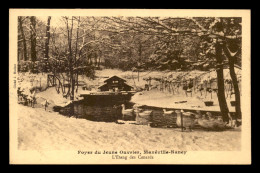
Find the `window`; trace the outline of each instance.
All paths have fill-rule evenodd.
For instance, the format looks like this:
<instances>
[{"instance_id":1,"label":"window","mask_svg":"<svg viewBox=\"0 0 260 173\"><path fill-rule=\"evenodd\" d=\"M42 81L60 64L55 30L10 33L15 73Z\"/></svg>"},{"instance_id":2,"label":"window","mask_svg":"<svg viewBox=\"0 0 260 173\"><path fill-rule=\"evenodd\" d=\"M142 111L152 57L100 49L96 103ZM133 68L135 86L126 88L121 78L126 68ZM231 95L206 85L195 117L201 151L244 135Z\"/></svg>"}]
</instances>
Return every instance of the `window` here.
<instances>
[{"instance_id":1,"label":"window","mask_svg":"<svg viewBox=\"0 0 260 173\"><path fill-rule=\"evenodd\" d=\"M118 81L113 81L113 83L118 83Z\"/></svg>"}]
</instances>

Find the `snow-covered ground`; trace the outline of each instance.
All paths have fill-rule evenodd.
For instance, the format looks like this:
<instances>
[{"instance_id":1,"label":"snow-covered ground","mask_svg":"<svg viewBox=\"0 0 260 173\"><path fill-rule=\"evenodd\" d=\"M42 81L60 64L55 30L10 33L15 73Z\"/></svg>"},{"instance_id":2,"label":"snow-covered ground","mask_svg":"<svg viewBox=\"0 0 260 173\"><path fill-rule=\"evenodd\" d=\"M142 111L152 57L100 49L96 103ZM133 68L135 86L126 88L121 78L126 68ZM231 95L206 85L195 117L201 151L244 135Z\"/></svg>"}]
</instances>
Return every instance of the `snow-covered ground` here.
<instances>
[{"instance_id":1,"label":"snow-covered ground","mask_svg":"<svg viewBox=\"0 0 260 173\"><path fill-rule=\"evenodd\" d=\"M213 106L205 106L204 101L209 100L209 96L205 99L205 97L200 97L200 93L193 93L193 97L191 97L189 93L187 97L184 93L177 95L169 94L169 93L156 90L151 90L149 91L144 91L140 93L135 94L132 98L131 101L138 104L143 105L158 107L164 108L181 109L195 110L208 111L215 111L220 112L220 109L216 93L213 93L213 98L211 99L210 100L213 101ZM227 98L227 104L230 112L235 112L235 107L231 105L230 100L234 100L234 95L233 98ZM184 102L185 103L180 103L180 102Z\"/></svg>"},{"instance_id":2,"label":"snow-covered ground","mask_svg":"<svg viewBox=\"0 0 260 173\"><path fill-rule=\"evenodd\" d=\"M28 72L24 72L22 73L18 73L18 77L17 79L18 85L16 86L21 88L21 90L28 90L34 87L41 87L42 89L43 90L47 88L47 74L43 73L33 74Z\"/></svg>"},{"instance_id":3,"label":"snow-covered ground","mask_svg":"<svg viewBox=\"0 0 260 173\"><path fill-rule=\"evenodd\" d=\"M21 105L17 105L18 113L18 150L59 150L98 149L105 149L116 150L125 149L129 150L133 149L137 150L152 149L173 149L177 150L216 151L226 151L231 150L236 151L240 150L241 144L241 133L240 129L219 132L215 132L196 130L192 132L183 132L178 128L170 128L166 129L162 128L152 128L148 126L129 124L121 124L89 121L84 119L69 118L61 115L55 112L46 111L42 108L32 108Z\"/></svg>"},{"instance_id":4,"label":"snow-covered ground","mask_svg":"<svg viewBox=\"0 0 260 173\"><path fill-rule=\"evenodd\" d=\"M202 71L198 71L196 70L187 72L165 71L148 71L139 73L139 81L138 78L138 73L129 71L123 71L116 69L106 69L102 70L96 70L96 76L99 78L92 80L82 75L79 76L79 80L85 83L88 87L95 91L100 86L104 84L104 80L115 75L125 79L127 81L126 83L135 88L145 88L145 84L149 84L145 79L150 78L148 77L155 78L160 78L158 79L165 78L171 80L176 79L177 76L182 76L182 80L186 80L200 76L201 81L208 80L216 77L216 71L211 71L210 73ZM18 86L23 90L27 91L35 87L41 87L42 90L45 90L47 87L47 74L43 74L39 73L40 74L18 73ZM224 79L230 79L229 70L225 68L224 73ZM159 85L159 81L152 80L150 84L154 87ZM236 72L239 80L241 79L241 70L237 69L236 68ZM84 91L80 86L78 94L89 91ZM54 90L53 93L47 93L44 95L48 98L48 94L53 98ZM58 96L57 99L59 103L65 101ZM184 93L181 93L181 97L185 97ZM203 95L204 99L210 99L205 97ZM209 97L209 93L208 95L207 97Z\"/></svg>"},{"instance_id":5,"label":"snow-covered ground","mask_svg":"<svg viewBox=\"0 0 260 173\"><path fill-rule=\"evenodd\" d=\"M52 106L57 105L65 105L69 100L64 98L61 94L57 94L56 89L53 87L36 94L39 102L47 99L51 103L45 112L43 107L38 105L34 108L17 104L18 112L18 142L20 150L58 150L99 149L108 149L112 150L127 149L138 149L142 150L147 149L164 149L187 150L219 150L223 151L230 150L240 150L241 144L241 127L231 130L219 132L211 132L200 130L195 130L192 132L183 132L178 128L152 128L148 126L128 124L122 124L99 122L95 122L83 119L69 118L52 111ZM108 70L96 71L96 75L100 77L95 80L91 80L85 77L80 76L80 80L84 81L89 85L99 86L104 80L115 75L126 79L129 85L143 87L146 83L143 77L161 77L165 75L177 75L171 72L140 72L140 81L137 80L137 73L127 72L123 72L119 70L115 70L107 69ZM175 96L168 93L164 93L154 89L155 90L143 92L143 95L137 95L133 97L133 101L146 105L172 108L175 101L180 101L187 100L187 96ZM27 89L40 85L46 87L47 75L38 74L38 76L27 74L19 74L20 81L18 86ZM203 102L198 102L198 97L189 98L190 106L198 105L202 106ZM190 72L191 75L197 75L203 72ZM86 91L79 87L79 91L76 95Z\"/></svg>"},{"instance_id":6,"label":"snow-covered ground","mask_svg":"<svg viewBox=\"0 0 260 173\"><path fill-rule=\"evenodd\" d=\"M216 71L214 70L208 71L210 72L204 71L195 70L191 71L163 71L151 71L139 72L139 82L138 79L138 73L136 72L127 71L123 71L116 69L105 69L103 70L97 70L96 72L96 76L103 77L111 77L114 75L116 75L123 78L127 80L127 83L133 86L137 86L142 87L148 82L142 79L150 77L153 78L166 78L171 80L172 79L176 79L177 76L183 76L181 80L186 80L196 78L194 77L200 76L201 81L212 79L217 77ZM223 72L224 79L231 79L229 72L229 69L224 69ZM241 70L235 67L235 71L237 75L238 80L242 79L241 78Z\"/></svg>"}]
</instances>

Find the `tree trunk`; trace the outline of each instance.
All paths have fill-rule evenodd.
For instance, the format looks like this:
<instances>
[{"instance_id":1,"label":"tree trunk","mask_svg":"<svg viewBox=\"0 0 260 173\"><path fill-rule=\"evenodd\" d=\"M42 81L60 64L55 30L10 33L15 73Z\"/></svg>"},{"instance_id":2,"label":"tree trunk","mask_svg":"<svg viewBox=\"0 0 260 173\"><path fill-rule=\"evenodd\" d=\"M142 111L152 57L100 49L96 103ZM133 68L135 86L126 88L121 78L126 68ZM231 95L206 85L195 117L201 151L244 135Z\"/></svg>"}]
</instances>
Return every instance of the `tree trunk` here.
<instances>
[{"instance_id":1,"label":"tree trunk","mask_svg":"<svg viewBox=\"0 0 260 173\"><path fill-rule=\"evenodd\" d=\"M72 39L73 23L73 16L71 20L72 21L71 30L69 31L68 23L67 23L68 39L69 55L69 63L70 75L71 89L70 100L74 100L74 88L75 82L74 78L73 63L73 59L72 44Z\"/></svg>"},{"instance_id":2,"label":"tree trunk","mask_svg":"<svg viewBox=\"0 0 260 173\"><path fill-rule=\"evenodd\" d=\"M95 67L97 67L98 61L98 56L96 52L96 51L95 49L94 55Z\"/></svg>"},{"instance_id":3,"label":"tree trunk","mask_svg":"<svg viewBox=\"0 0 260 173\"><path fill-rule=\"evenodd\" d=\"M230 60L229 58L230 74L233 84L235 95L236 107L235 105L236 113L237 118L241 119L241 113L240 98L240 94L238 84L237 78L235 73L234 64L233 60Z\"/></svg>"},{"instance_id":4,"label":"tree trunk","mask_svg":"<svg viewBox=\"0 0 260 173\"><path fill-rule=\"evenodd\" d=\"M102 52L99 52L98 61L98 67L100 67L101 61Z\"/></svg>"},{"instance_id":5,"label":"tree trunk","mask_svg":"<svg viewBox=\"0 0 260 173\"><path fill-rule=\"evenodd\" d=\"M45 50L45 58L49 59L47 58L49 58L48 52L49 54L49 47L50 33L50 22L51 18L49 15L47 22L46 31L46 35Z\"/></svg>"},{"instance_id":6,"label":"tree trunk","mask_svg":"<svg viewBox=\"0 0 260 173\"><path fill-rule=\"evenodd\" d=\"M71 66L70 71L71 85L71 91L70 100L74 100L74 93L75 85L74 72L72 67Z\"/></svg>"},{"instance_id":7,"label":"tree trunk","mask_svg":"<svg viewBox=\"0 0 260 173\"><path fill-rule=\"evenodd\" d=\"M139 62L142 62L142 45L140 41L139 42L139 47L138 51L139 55ZM138 82L139 80L139 76L140 64L138 64ZM149 85L149 87L150 87L150 86Z\"/></svg>"},{"instance_id":8,"label":"tree trunk","mask_svg":"<svg viewBox=\"0 0 260 173\"><path fill-rule=\"evenodd\" d=\"M49 47L50 33L50 25L51 17L49 16L47 20L46 32L46 36L45 49L45 58L48 59L49 57L48 53L49 55Z\"/></svg>"},{"instance_id":9,"label":"tree trunk","mask_svg":"<svg viewBox=\"0 0 260 173\"><path fill-rule=\"evenodd\" d=\"M31 29L30 27L31 31L31 59L34 63L36 60L36 18L35 16L31 16L30 18L31 24Z\"/></svg>"},{"instance_id":10,"label":"tree trunk","mask_svg":"<svg viewBox=\"0 0 260 173\"><path fill-rule=\"evenodd\" d=\"M241 119L242 114L241 112L241 108L240 93L238 83L237 77L235 71L234 65L235 61L235 56L231 56L225 45L224 48L223 47L226 56L228 57L229 66L230 70L230 74L232 81L234 89L235 95L235 99L236 103L235 107L236 113L236 118Z\"/></svg>"},{"instance_id":11,"label":"tree trunk","mask_svg":"<svg viewBox=\"0 0 260 173\"><path fill-rule=\"evenodd\" d=\"M216 73L217 71L217 78L218 92L217 94L220 108L221 114L222 112L223 121L228 122L229 122L229 115L228 117L229 110L226 102L224 88L224 83L223 70L223 66L222 61L223 63L222 54L222 44L218 42L216 44L216 54L217 68Z\"/></svg>"},{"instance_id":12,"label":"tree trunk","mask_svg":"<svg viewBox=\"0 0 260 173\"><path fill-rule=\"evenodd\" d=\"M23 22L21 17L18 17L19 27L21 32L23 43L23 50L24 60L27 61L28 59L27 52L27 48L25 36L23 29Z\"/></svg>"},{"instance_id":13,"label":"tree trunk","mask_svg":"<svg viewBox=\"0 0 260 173\"><path fill-rule=\"evenodd\" d=\"M49 16L47 20L46 32L46 36L45 49L45 62L47 63L49 58L49 47L50 33L50 25L51 17ZM45 70L47 73L47 64L45 66L46 69Z\"/></svg>"},{"instance_id":14,"label":"tree trunk","mask_svg":"<svg viewBox=\"0 0 260 173\"><path fill-rule=\"evenodd\" d=\"M76 82L77 89L76 87L76 92L78 92L78 75L77 62L76 64L77 58L78 49L78 45L79 35L78 37L79 33L80 20L80 16L78 19L78 23L76 37L75 50L74 63L74 67L77 69L76 74L76 81L77 82L73 81L74 82L74 86ZM74 96L74 92L73 90L73 94ZM74 87L73 88L74 90Z\"/></svg>"}]
</instances>

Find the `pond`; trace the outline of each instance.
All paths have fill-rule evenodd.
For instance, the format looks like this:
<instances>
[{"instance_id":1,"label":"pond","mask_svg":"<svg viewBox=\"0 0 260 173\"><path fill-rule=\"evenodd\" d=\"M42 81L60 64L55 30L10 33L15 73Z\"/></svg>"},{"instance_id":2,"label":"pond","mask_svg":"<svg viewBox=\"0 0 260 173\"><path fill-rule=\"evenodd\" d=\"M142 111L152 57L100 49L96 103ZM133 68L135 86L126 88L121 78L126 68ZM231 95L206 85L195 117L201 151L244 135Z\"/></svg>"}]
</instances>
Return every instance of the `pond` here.
<instances>
[{"instance_id":1,"label":"pond","mask_svg":"<svg viewBox=\"0 0 260 173\"><path fill-rule=\"evenodd\" d=\"M100 100L97 104L97 102L92 103L88 102L85 100L80 100L82 101L77 101L73 103L66 107L62 108L59 112L64 115L71 116L76 116L77 118L81 118L93 121L111 122L115 122L117 120L122 120L124 119L122 115L122 106L120 105L124 104L126 109L129 109L133 107L133 103L132 103L128 101L114 102L110 100L103 100L101 103ZM127 119L133 121L135 120L135 116L132 117Z\"/></svg>"},{"instance_id":2,"label":"pond","mask_svg":"<svg viewBox=\"0 0 260 173\"><path fill-rule=\"evenodd\" d=\"M165 111L174 111L170 114L166 114L163 109L159 107L145 106L140 106L138 110L134 108L134 104L128 100L123 100L115 102L111 100L106 100L95 102L90 103L85 100L80 100L82 101L77 101L73 103L66 107L62 108L59 112L64 115L69 116L74 116L78 118L81 118L93 121L111 122L115 122L118 120L130 121L134 121L138 124L143 125L147 125L150 123L155 123L158 127L162 126L177 127L176 123L177 115L175 111L179 109L168 109ZM124 104L126 109L134 109L132 116L123 116L122 111L122 104ZM214 116L219 116L219 112L211 112ZM145 111L152 111L152 113L148 115L144 114ZM196 113L196 111L192 110L185 110L185 112L188 111ZM202 114L205 114L206 112L201 111Z\"/></svg>"}]
</instances>

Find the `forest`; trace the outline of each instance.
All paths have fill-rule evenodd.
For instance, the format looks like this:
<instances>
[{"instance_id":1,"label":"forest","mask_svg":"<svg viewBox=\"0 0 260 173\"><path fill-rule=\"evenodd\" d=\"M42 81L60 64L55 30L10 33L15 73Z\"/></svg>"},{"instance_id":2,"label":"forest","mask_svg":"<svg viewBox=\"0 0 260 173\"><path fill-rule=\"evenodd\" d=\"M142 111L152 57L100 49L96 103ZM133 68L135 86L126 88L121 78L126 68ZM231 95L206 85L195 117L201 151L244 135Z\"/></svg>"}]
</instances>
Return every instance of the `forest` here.
<instances>
[{"instance_id":1,"label":"forest","mask_svg":"<svg viewBox=\"0 0 260 173\"><path fill-rule=\"evenodd\" d=\"M213 69L217 70L218 90L218 98L220 107L224 120L228 121L228 111L224 91L224 87L223 68L229 68L234 88L236 103L236 113L238 118L241 117L240 98L240 92L238 87L238 83L234 68L237 67L241 69L242 18L192 17L183 18L177 17L107 17L81 16L70 16L54 17L50 16L45 18L34 16L18 16L18 72L43 73L48 73L52 74L60 79L62 78L67 80L69 86L69 90L67 94L73 100L76 87L79 75L85 75L90 78L95 78L95 70L99 70L112 68L136 72L154 70L189 71L194 69L205 71Z\"/></svg>"},{"instance_id":2,"label":"forest","mask_svg":"<svg viewBox=\"0 0 260 173\"><path fill-rule=\"evenodd\" d=\"M52 27L50 16L46 22L34 16L29 17L18 17L18 28L19 32L18 37L18 61L20 62L19 71L24 71L41 72L45 70L51 71L52 66L54 70L64 70L68 54L79 62L83 62L82 67L109 68L119 68L125 70L131 70L135 67L141 70L146 70L150 68L155 68L161 70L185 70L196 69L207 70L216 66L214 45L214 41L223 34L223 38L229 39L232 51L241 50L241 39L237 36L241 35L241 18L226 18L217 24L214 18L166 18L162 19L153 17L145 17L147 18L136 17L62 17L56 20ZM235 61L237 65L241 65L241 54L237 53ZM59 69L55 69L55 65L60 63L63 66ZM214 34L209 34L213 29L216 30ZM236 41L237 43L231 43L231 41ZM47 61L50 64L46 66Z\"/></svg>"}]
</instances>

